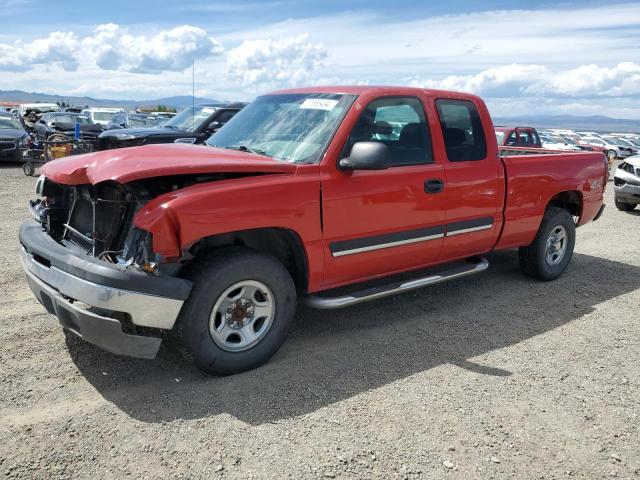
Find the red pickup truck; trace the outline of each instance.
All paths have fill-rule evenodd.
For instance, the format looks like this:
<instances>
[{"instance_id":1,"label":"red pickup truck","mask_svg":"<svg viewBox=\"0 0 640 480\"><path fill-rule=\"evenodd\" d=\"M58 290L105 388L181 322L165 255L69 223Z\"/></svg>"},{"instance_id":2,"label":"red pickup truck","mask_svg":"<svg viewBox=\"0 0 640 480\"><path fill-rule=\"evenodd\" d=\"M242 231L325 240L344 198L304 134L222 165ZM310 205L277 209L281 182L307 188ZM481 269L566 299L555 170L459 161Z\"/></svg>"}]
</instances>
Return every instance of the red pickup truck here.
<instances>
[{"instance_id":1,"label":"red pickup truck","mask_svg":"<svg viewBox=\"0 0 640 480\"><path fill-rule=\"evenodd\" d=\"M499 151L487 107L480 98L467 94L403 87L316 87L278 92L257 98L202 146L178 144L144 146L64 158L45 164L35 190L40 198L29 204L33 218L20 226L21 260L33 293L64 328L111 352L153 359L164 337L176 338L202 370L215 374L229 374L256 367L269 359L282 344L292 324L298 300L320 309L341 307L484 271L489 265L485 253L518 247L522 271L543 281L560 277L572 257L576 227L596 219L602 214L607 165L601 153L526 154L521 148L514 155Z\"/></svg>"}]
</instances>

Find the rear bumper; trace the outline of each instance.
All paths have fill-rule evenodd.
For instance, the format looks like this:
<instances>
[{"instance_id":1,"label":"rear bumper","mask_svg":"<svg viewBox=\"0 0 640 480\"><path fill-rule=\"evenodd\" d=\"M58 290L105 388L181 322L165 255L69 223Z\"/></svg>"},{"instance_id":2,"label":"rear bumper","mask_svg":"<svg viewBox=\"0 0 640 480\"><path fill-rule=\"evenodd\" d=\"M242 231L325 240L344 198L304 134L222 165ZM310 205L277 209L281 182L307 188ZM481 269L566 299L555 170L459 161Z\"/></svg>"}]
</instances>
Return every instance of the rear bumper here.
<instances>
[{"instance_id":1,"label":"rear bumper","mask_svg":"<svg viewBox=\"0 0 640 480\"><path fill-rule=\"evenodd\" d=\"M133 332L138 327L147 327L162 330L172 329L183 305L191 290L191 283L179 278L159 276L122 268L84 255L75 254L49 237L36 222L27 221L20 227L20 241L22 245L21 262L31 289L49 313L55 315L63 326L87 341L113 353L143 358L154 358L162 339L156 337L136 335L123 331L123 324L118 318L122 319Z\"/></svg>"}]
</instances>

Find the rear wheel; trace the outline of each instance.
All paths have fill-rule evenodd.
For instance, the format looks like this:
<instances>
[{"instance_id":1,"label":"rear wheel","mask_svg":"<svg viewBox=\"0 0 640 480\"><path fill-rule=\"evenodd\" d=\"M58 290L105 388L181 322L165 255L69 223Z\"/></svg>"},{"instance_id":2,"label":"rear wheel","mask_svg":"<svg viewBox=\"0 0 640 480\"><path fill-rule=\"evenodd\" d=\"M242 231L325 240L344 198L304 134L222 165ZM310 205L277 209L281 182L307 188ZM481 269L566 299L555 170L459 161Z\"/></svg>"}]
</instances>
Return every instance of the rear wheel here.
<instances>
[{"instance_id":1,"label":"rear wheel","mask_svg":"<svg viewBox=\"0 0 640 480\"><path fill-rule=\"evenodd\" d=\"M614 200L616 208L621 211L626 211L626 212L634 210L637 205L637 204L621 202L617 198Z\"/></svg>"},{"instance_id":2,"label":"rear wheel","mask_svg":"<svg viewBox=\"0 0 640 480\"><path fill-rule=\"evenodd\" d=\"M519 248L519 259L521 268L524 273L535 278L546 281L553 280L561 276L571 259L575 243L575 224L573 218L569 212L557 207L549 207L546 211L539 229L533 242L528 246Z\"/></svg>"},{"instance_id":3,"label":"rear wheel","mask_svg":"<svg viewBox=\"0 0 640 480\"><path fill-rule=\"evenodd\" d=\"M606 154L609 160L614 160L617 158L617 154L615 150L607 150Z\"/></svg>"},{"instance_id":4,"label":"rear wheel","mask_svg":"<svg viewBox=\"0 0 640 480\"><path fill-rule=\"evenodd\" d=\"M228 375L255 368L269 360L283 343L293 322L296 305L296 290L290 275L284 266L273 257L244 248L229 248L213 253L210 257L198 262L188 275L194 282L194 288L182 311L177 328L180 342L197 366L207 373L217 375Z\"/></svg>"}]
</instances>

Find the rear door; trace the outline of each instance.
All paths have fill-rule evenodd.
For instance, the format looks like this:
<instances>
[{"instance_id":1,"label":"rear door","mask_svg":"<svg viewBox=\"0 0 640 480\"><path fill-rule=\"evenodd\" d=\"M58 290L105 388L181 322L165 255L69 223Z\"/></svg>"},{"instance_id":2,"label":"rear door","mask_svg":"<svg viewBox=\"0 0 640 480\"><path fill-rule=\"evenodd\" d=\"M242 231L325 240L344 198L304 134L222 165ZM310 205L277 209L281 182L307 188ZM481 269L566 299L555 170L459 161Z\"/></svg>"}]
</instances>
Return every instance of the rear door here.
<instances>
[{"instance_id":1,"label":"rear door","mask_svg":"<svg viewBox=\"0 0 640 480\"><path fill-rule=\"evenodd\" d=\"M423 105L419 97L379 97L356 107L361 112L342 149L340 158L348 157L355 142L370 141L385 143L391 152L392 164L386 170L341 170L332 164L322 179L324 250L325 248L325 288L414 268L437 261L440 255L444 234L444 206L443 199L444 177L443 167L433 156L431 138Z\"/></svg>"},{"instance_id":2,"label":"rear door","mask_svg":"<svg viewBox=\"0 0 640 480\"><path fill-rule=\"evenodd\" d=\"M456 98L440 98L435 100L435 106L440 124L444 148L437 150L445 167L446 189L446 232L442 254L442 260L450 260L487 252L492 249L497 241L502 221L502 208L504 200L504 181L503 170L493 143L490 149L487 143L489 132L484 131L483 125L491 125L486 108L482 110L483 118L474 101Z\"/></svg>"}]
</instances>

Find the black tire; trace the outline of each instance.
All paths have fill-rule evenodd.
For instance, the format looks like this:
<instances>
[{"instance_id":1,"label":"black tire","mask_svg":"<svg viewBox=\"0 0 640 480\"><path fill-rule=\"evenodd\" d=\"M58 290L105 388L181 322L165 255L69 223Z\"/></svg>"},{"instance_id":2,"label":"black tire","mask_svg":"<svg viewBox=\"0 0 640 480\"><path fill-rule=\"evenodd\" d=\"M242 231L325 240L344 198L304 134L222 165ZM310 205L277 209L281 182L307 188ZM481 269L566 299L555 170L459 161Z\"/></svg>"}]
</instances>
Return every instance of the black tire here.
<instances>
[{"instance_id":1,"label":"black tire","mask_svg":"<svg viewBox=\"0 0 640 480\"><path fill-rule=\"evenodd\" d=\"M627 212L632 211L634 210L637 205L638 204L633 204L621 202L616 198L615 200L614 198L615 205L618 210Z\"/></svg>"},{"instance_id":2,"label":"black tire","mask_svg":"<svg viewBox=\"0 0 640 480\"><path fill-rule=\"evenodd\" d=\"M192 293L183 308L176 328L177 337L180 344L197 367L206 373L214 375L229 375L256 368L269 360L284 342L293 323L297 300L295 285L287 269L274 257L244 248L225 248L195 260L192 267L185 276L194 282ZM231 286L246 280L261 282L273 292L275 307L275 313L270 327L258 343L244 351L228 351L220 347L213 339L209 329L210 316L217 300Z\"/></svg>"},{"instance_id":3,"label":"black tire","mask_svg":"<svg viewBox=\"0 0 640 480\"><path fill-rule=\"evenodd\" d=\"M23 171L26 176L33 176L35 173L35 167L33 163L29 162L25 162L22 167Z\"/></svg>"},{"instance_id":4,"label":"black tire","mask_svg":"<svg viewBox=\"0 0 640 480\"><path fill-rule=\"evenodd\" d=\"M548 207L546 211L538 231L534 240L530 245L519 249L519 261L521 269L525 274L540 280L547 281L555 280L562 275L570 261L572 256L575 244L575 223L570 213L562 208L554 207ZM549 264L547 260L547 242L551 235L558 227L562 227L566 235L566 249L562 258L557 264L553 265Z\"/></svg>"},{"instance_id":5,"label":"black tire","mask_svg":"<svg viewBox=\"0 0 640 480\"><path fill-rule=\"evenodd\" d=\"M606 153L606 155L609 160L613 160L617 159L617 152L614 150L607 150Z\"/></svg>"}]
</instances>

